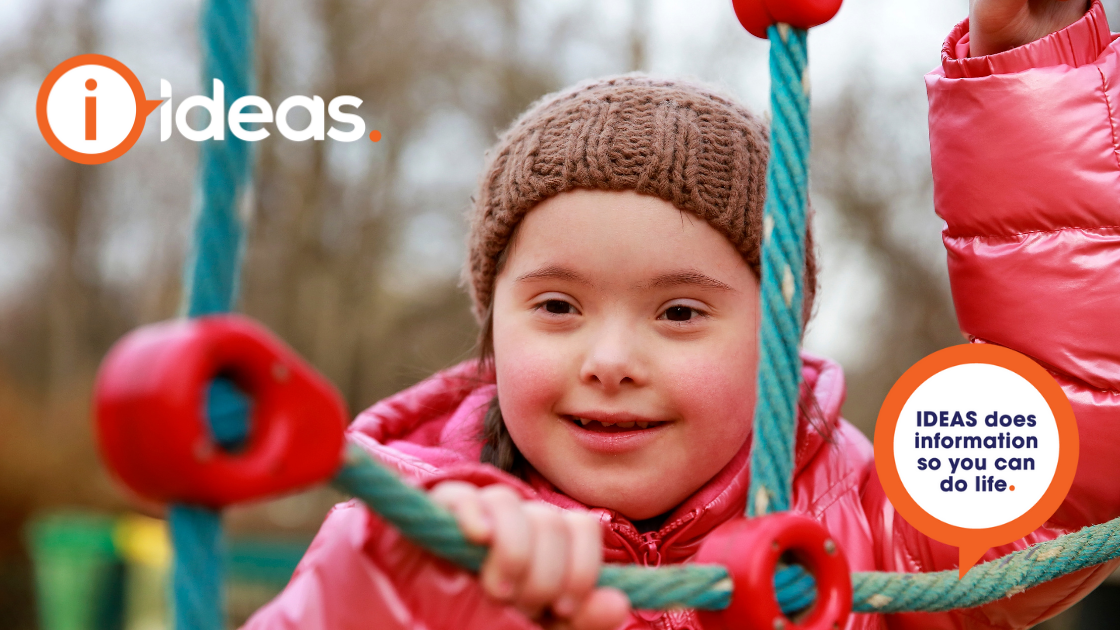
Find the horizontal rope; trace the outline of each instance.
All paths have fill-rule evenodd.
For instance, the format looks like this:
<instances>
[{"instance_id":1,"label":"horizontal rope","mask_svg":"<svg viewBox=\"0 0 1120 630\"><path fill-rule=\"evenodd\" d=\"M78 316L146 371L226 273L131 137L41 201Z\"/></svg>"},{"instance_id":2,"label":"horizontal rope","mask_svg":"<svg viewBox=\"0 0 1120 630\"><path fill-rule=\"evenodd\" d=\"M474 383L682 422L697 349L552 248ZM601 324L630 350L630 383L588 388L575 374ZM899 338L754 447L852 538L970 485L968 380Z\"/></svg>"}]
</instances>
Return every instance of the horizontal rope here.
<instances>
[{"instance_id":1,"label":"horizontal rope","mask_svg":"<svg viewBox=\"0 0 1120 630\"><path fill-rule=\"evenodd\" d=\"M1120 554L1120 518L1020 550L990 563L978 564L959 580L957 570L926 573L853 572L853 611L883 613L917 611L931 612L976 606L1007 597L1066 574L1110 560ZM356 497L415 544L439 556L477 573L486 555L486 548L466 541L451 514L431 501L425 492L404 483L395 474L374 461L358 446L349 446L344 465L333 481L333 486ZM618 588L626 593L635 609L687 608L717 610L727 607L733 589L725 566L686 564L654 569L632 566L605 565L597 585ZM816 598L813 577L796 565L780 569L775 576L776 597L783 612L788 615L805 608Z\"/></svg>"},{"instance_id":2,"label":"horizontal rope","mask_svg":"<svg viewBox=\"0 0 1120 630\"><path fill-rule=\"evenodd\" d=\"M935 612L961 608L970 608L1008 597L1067 574L1106 562L1120 556L1120 519L1119 518L1017 551L987 563L976 565L960 580L956 569L930 573L893 573L877 572L853 573L854 611L880 613L914 611Z\"/></svg>"}]
</instances>

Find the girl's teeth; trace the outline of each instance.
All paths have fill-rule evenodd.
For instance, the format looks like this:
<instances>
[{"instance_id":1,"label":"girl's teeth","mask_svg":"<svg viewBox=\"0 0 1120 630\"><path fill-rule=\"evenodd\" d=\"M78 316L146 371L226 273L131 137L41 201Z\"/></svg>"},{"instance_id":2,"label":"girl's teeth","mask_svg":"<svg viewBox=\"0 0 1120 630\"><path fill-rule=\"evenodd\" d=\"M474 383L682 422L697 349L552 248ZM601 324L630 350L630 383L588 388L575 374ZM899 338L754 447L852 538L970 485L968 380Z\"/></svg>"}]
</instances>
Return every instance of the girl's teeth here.
<instances>
[{"instance_id":1,"label":"girl's teeth","mask_svg":"<svg viewBox=\"0 0 1120 630\"><path fill-rule=\"evenodd\" d=\"M573 420L577 422L584 427L591 423L597 423L602 427L616 426L621 429L630 429L636 426L640 429L647 429L653 422L638 422L634 421L613 423L606 423L599 421L591 420L576 416L572 416Z\"/></svg>"}]
</instances>

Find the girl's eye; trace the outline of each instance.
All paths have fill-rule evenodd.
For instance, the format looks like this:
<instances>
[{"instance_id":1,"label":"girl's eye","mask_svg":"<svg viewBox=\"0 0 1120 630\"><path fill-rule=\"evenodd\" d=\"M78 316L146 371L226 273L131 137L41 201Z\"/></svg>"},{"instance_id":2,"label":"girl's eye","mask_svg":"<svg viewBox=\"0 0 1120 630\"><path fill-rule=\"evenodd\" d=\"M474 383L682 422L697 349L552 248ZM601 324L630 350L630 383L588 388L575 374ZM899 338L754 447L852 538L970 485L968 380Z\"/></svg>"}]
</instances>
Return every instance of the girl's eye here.
<instances>
[{"instance_id":1,"label":"girl's eye","mask_svg":"<svg viewBox=\"0 0 1120 630\"><path fill-rule=\"evenodd\" d=\"M567 302L562 300L553 299L551 300L547 300L543 305L547 312L555 314L568 314L574 312L572 305Z\"/></svg>"},{"instance_id":2,"label":"girl's eye","mask_svg":"<svg viewBox=\"0 0 1120 630\"><path fill-rule=\"evenodd\" d=\"M678 305L670 307L664 312L664 317L668 320L681 322L690 320L697 311L691 307Z\"/></svg>"}]
</instances>

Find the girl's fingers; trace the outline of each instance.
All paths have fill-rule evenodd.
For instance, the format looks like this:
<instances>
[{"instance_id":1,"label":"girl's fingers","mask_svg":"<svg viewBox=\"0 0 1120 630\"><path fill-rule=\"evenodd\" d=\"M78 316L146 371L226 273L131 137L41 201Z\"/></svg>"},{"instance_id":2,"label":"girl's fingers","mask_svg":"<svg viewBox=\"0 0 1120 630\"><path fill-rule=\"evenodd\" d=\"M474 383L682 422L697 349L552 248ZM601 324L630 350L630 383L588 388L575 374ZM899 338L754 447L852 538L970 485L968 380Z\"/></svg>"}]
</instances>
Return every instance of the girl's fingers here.
<instances>
[{"instance_id":1,"label":"girl's fingers","mask_svg":"<svg viewBox=\"0 0 1120 630\"><path fill-rule=\"evenodd\" d=\"M491 547L480 573L480 578L483 588L490 596L502 601L511 601L518 592L528 570L532 554L532 534L522 501L515 491L505 486L495 485L483 489L479 495L484 510L493 526Z\"/></svg>"},{"instance_id":2,"label":"girl's fingers","mask_svg":"<svg viewBox=\"0 0 1120 630\"><path fill-rule=\"evenodd\" d=\"M592 591L572 617L567 621L571 630L613 630L625 622L630 611L630 604L628 599L622 591L612 588L599 588Z\"/></svg>"},{"instance_id":3,"label":"girl's fingers","mask_svg":"<svg viewBox=\"0 0 1120 630\"><path fill-rule=\"evenodd\" d=\"M469 541L478 544L487 544L491 542L493 530L490 520L483 507L480 489L468 483L456 481L447 481L439 484L430 492L430 496L434 502L449 510L455 517L460 528Z\"/></svg>"},{"instance_id":4,"label":"girl's fingers","mask_svg":"<svg viewBox=\"0 0 1120 630\"><path fill-rule=\"evenodd\" d=\"M563 589L555 601L552 608L554 613L561 618L568 618L575 614L593 588L598 578L602 557L601 526L596 518L587 513L565 512L561 515L566 529L569 547L567 567Z\"/></svg>"},{"instance_id":5,"label":"girl's fingers","mask_svg":"<svg viewBox=\"0 0 1120 630\"><path fill-rule=\"evenodd\" d=\"M576 630L611 630L625 620L630 605L624 594L614 589L593 589L600 569L602 553L600 524L589 514L562 511L540 503L526 502L510 487L496 485L481 489L463 482L449 481L437 485L430 494L433 501L451 511L468 539L478 544L490 544L491 548L479 575L483 588L491 597L514 604L534 618L548 605L560 627Z\"/></svg>"},{"instance_id":6,"label":"girl's fingers","mask_svg":"<svg viewBox=\"0 0 1120 630\"><path fill-rule=\"evenodd\" d=\"M532 531L532 556L528 572L517 596L517 602L528 614L535 614L544 607L553 603L564 590L566 575L570 562L570 549L569 534L564 513L552 507L539 503L525 503L524 510Z\"/></svg>"}]
</instances>

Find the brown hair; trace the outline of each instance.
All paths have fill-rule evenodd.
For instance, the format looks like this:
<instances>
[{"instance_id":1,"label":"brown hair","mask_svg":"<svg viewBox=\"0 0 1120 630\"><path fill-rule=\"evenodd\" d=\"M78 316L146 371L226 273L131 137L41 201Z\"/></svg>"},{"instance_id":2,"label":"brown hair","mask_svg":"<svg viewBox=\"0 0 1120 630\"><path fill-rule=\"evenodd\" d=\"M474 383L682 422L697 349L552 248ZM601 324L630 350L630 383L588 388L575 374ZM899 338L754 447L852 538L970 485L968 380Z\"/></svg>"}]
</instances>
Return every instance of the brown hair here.
<instances>
[{"instance_id":1,"label":"brown hair","mask_svg":"<svg viewBox=\"0 0 1120 630\"><path fill-rule=\"evenodd\" d=\"M527 469L527 462L510 435L503 419L499 403L499 397L496 393L489 403L483 421L481 436L483 444L480 457L480 461L494 466L523 480ZM480 376L494 374L493 311L492 295L483 313L478 344L478 372ZM496 273L500 272L506 261L509 248L516 240L516 226L507 246L498 257Z\"/></svg>"}]
</instances>

